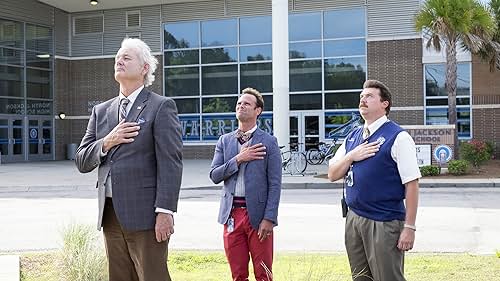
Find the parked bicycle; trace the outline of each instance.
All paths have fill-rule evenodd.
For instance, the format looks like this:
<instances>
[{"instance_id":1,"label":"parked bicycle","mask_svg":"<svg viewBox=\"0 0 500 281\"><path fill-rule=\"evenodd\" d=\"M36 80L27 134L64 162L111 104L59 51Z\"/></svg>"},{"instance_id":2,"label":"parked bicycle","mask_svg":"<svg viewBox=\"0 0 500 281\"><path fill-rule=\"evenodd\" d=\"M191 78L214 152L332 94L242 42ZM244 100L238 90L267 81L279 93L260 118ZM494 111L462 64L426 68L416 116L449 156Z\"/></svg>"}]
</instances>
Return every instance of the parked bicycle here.
<instances>
[{"instance_id":1,"label":"parked bicycle","mask_svg":"<svg viewBox=\"0 0 500 281\"><path fill-rule=\"evenodd\" d=\"M284 172L293 175L304 175L308 162L305 153L298 150L298 145L299 144L295 143L290 144L291 150L281 151L282 163L282 167ZM280 146L280 149L282 149L286 146Z\"/></svg>"},{"instance_id":2,"label":"parked bicycle","mask_svg":"<svg viewBox=\"0 0 500 281\"><path fill-rule=\"evenodd\" d=\"M338 147L338 143L341 138L345 138L349 133L361 125L360 122L360 117L356 114L352 114L352 118L347 122L341 126L329 132L328 137L332 139L332 141L329 145L323 142L318 143L318 148L312 148L307 151L306 158L308 163L312 165L318 165L324 162L328 163L328 162L334 155Z\"/></svg>"}]
</instances>

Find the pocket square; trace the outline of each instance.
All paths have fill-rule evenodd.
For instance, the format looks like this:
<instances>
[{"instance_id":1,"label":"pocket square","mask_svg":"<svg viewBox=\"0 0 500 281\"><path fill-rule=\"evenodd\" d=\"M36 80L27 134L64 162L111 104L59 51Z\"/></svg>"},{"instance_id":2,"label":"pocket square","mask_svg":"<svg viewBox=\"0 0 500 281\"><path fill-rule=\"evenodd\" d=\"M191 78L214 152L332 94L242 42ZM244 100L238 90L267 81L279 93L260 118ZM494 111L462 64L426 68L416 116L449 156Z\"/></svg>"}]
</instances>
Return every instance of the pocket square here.
<instances>
[{"instance_id":1,"label":"pocket square","mask_svg":"<svg viewBox=\"0 0 500 281\"><path fill-rule=\"evenodd\" d=\"M146 122L146 120L142 118L139 118L137 121L138 124L142 124L142 123Z\"/></svg>"}]
</instances>

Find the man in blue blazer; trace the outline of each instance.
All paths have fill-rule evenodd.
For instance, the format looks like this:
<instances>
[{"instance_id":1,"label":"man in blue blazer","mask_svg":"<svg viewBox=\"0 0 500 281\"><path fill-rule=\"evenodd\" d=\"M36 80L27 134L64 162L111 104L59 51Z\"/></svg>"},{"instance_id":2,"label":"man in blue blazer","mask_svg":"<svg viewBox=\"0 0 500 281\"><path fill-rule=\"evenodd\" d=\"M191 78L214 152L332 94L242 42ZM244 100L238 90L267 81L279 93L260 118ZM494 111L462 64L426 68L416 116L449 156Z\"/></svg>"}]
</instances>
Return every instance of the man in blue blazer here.
<instances>
[{"instance_id":1,"label":"man in blue blazer","mask_svg":"<svg viewBox=\"0 0 500 281\"><path fill-rule=\"evenodd\" d=\"M225 251L230 267L234 281L248 280L248 266L251 255L256 280L272 280L273 240L273 227L277 225L277 218L281 187L281 157L276 138L263 131L257 127L257 118L262 113L264 106L262 95L256 90L251 88L245 88L238 100L236 107L236 116L238 120L239 129L220 137L216 146L213 160L211 165L210 178L216 184L224 181L218 219L219 223L225 225L223 234Z\"/></svg>"}]
</instances>

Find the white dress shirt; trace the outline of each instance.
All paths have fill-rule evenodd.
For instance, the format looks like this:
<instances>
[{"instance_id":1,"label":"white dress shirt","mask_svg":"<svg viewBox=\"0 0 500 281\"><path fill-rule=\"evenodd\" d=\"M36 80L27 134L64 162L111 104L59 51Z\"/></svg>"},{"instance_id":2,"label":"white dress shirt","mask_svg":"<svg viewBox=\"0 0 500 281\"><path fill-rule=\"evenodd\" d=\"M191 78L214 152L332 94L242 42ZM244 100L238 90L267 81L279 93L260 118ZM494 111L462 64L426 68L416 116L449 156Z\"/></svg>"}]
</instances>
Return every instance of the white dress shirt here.
<instances>
[{"instance_id":1,"label":"white dress shirt","mask_svg":"<svg viewBox=\"0 0 500 281\"><path fill-rule=\"evenodd\" d=\"M244 176L246 165L240 165L238 172L237 180L235 188L235 195L233 196L244 197L245 195L245 189ZM238 142L238 151L240 151L244 144L245 145L249 145L251 142L251 138L250 138L247 143L243 144L243 145ZM253 132L257 129L257 125L256 124L253 128L246 132L244 133L249 134L253 134Z\"/></svg>"},{"instance_id":2,"label":"white dress shirt","mask_svg":"<svg viewBox=\"0 0 500 281\"><path fill-rule=\"evenodd\" d=\"M421 174L418 165L415 144L411 136L406 131L402 131L397 136L391 148L391 157L396 162L402 184L405 184L416 179L421 178ZM367 127L370 132L370 136L385 123L389 121L385 114ZM346 155L345 140L336 152L334 157L329 161L329 165L332 165ZM365 127L367 126L365 122Z\"/></svg>"}]
</instances>

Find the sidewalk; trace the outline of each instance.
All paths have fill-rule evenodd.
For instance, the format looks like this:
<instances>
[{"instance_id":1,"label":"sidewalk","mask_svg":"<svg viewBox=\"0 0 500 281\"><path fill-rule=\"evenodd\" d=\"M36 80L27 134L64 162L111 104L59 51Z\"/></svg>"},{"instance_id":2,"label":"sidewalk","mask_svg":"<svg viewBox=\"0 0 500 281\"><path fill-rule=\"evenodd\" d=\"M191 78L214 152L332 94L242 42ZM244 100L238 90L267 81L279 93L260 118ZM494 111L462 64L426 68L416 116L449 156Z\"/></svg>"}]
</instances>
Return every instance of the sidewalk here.
<instances>
[{"instance_id":1,"label":"sidewalk","mask_svg":"<svg viewBox=\"0 0 500 281\"><path fill-rule=\"evenodd\" d=\"M0 166L0 193L67 191L94 190L97 178L97 169L90 173L84 174L79 173L75 166L73 161L47 161L45 162L37 162L2 164ZM338 181L333 183L324 178L314 177L317 175L327 173L327 165L309 165L304 176L294 176L283 174L283 188L292 189L319 189L342 188L342 181ZM204 160L184 160L184 165L182 185L181 189L219 189L221 184L216 185L208 177L211 160L202 159ZM456 179L438 179L426 178L420 180L420 186L424 188L447 187L500 187L500 178L469 179L456 177Z\"/></svg>"}]
</instances>

